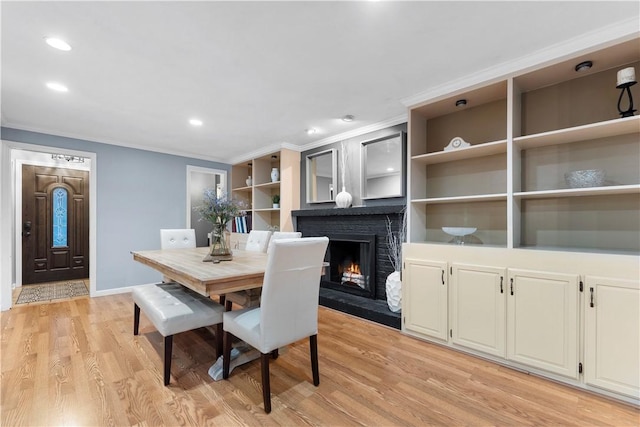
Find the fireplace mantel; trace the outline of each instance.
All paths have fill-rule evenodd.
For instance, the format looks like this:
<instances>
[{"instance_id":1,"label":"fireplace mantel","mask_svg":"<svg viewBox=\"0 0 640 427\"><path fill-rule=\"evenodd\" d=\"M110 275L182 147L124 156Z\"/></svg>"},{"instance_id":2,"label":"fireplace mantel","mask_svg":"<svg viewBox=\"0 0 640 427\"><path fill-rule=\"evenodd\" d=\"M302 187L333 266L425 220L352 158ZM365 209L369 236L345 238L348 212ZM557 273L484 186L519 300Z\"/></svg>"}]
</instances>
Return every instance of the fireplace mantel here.
<instances>
[{"instance_id":1,"label":"fireplace mantel","mask_svg":"<svg viewBox=\"0 0 640 427\"><path fill-rule=\"evenodd\" d=\"M342 216L365 215L376 215L399 214L405 207L405 205L383 205L379 206L368 206L344 208L331 208L313 209L295 210L290 213L294 217L308 217L331 216Z\"/></svg>"}]
</instances>

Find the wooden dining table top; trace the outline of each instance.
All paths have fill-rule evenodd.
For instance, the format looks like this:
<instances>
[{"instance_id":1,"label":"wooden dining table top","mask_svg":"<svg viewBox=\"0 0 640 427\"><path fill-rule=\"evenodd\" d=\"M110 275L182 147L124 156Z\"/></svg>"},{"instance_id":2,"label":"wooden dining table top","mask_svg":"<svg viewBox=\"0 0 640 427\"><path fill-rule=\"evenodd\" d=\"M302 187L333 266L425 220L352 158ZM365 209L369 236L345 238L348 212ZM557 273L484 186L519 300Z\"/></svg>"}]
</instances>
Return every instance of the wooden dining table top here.
<instances>
[{"instance_id":1,"label":"wooden dining table top","mask_svg":"<svg viewBox=\"0 0 640 427\"><path fill-rule=\"evenodd\" d=\"M183 285L205 296L219 295L242 290L261 288L267 262L267 253L238 250L233 250L233 260L216 263L203 261L209 250L208 246L199 248L169 249L138 251L132 251L133 259L160 272L166 277Z\"/></svg>"}]
</instances>

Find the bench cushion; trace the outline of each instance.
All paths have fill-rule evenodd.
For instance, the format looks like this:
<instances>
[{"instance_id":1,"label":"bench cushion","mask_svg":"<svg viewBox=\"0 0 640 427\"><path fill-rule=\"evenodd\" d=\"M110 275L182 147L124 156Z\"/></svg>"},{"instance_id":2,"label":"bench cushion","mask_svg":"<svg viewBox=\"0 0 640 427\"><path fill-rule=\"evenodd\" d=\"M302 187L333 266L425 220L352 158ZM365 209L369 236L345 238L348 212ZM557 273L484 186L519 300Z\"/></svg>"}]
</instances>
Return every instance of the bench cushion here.
<instances>
[{"instance_id":1,"label":"bench cushion","mask_svg":"<svg viewBox=\"0 0 640 427\"><path fill-rule=\"evenodd\" d=\"M206 326L216 325L222 322L224 307L211 299L188 289L177 283L144 285L135 287L132 292L133 300L140 308L163 336L167 336Z\"/></svg>"}]
</instances>

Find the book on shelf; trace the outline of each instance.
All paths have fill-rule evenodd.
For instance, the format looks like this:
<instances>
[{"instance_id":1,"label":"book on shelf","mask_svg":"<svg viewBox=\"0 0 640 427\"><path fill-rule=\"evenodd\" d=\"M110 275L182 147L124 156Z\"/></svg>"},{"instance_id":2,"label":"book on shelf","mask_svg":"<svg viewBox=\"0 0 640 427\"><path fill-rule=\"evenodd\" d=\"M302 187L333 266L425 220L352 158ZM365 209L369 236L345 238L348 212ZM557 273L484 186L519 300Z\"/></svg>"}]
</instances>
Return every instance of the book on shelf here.
<instances>
[{"instance_id":1,"label":"book on shelf","mask_svg":"<svg viewBox=\"0 0 640 427\"><path fill-rule=\"evenodd\" d=\"M252 218L251 214L246 214L248 215L235 217L232 223L232 232L239 233L249 233L252 228Z\"/></svg>"}]
</instances>

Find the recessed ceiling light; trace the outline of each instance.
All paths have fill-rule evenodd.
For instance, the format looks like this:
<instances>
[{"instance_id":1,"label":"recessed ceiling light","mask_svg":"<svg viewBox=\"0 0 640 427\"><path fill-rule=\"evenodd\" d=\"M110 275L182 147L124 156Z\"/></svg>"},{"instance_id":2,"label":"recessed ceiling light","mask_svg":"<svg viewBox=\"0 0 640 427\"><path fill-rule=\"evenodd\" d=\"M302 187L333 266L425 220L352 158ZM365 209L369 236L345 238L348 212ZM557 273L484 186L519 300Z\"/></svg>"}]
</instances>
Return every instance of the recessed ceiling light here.
<instances>
[{"instance_id":1,"label":"recessed ceiling light","mask_svg":"<svg viewBox=\"0 0 640 427\"><path fill-rule=\"evenodd\" d=\"M312 128L310 128L306 130L306 133L309 135L315 134L317 132L316 129Z\"/></svg>"},{"instance_id":2,"label":"recessed ceiling light","mask_svg":"<svg viewBox=\"0 0 640 427\"><path fill-rule=\"evenodd\" d=\"M71 46L63 40L57 38L49 37L45 37L45 40L48 45L54 48L64 51L69 51L71 50Z\"/></svg>"},{"instance_id":3,"label":"recessed ceiling light","mask_svg":"<svg viewBox=\"0 0 640 427\"><path fill-rule=\"evenodd\" d=\"M465 99L460 99L455 102L455 106L458 107L465 106L467 104L467 100Z\"/></svg>"},{"instance_id":4,"label":"recessed ceiling light","mask_svg":"<svg viewBox=\"0 0 640 427\"><path fill-rule=\"evenodd\" d=\"M584 61L576 65L574 69L575 69L576 72L583 72L588 70L593 67L593 62L588 60L589 61Z\"/></svg>"},{"instance_id":5,"label":"recessed ceiling light","mask_svg":"<svg viewBox=\"0 0 640 427\"><path fill-rule=\"evenodd\" d=\"M203 124L204 123L200 120L195 118L193 118L189 120L189 123L193 126L202 126Z\"/></svg>"},{"instance_id":6,"label":"recessed ceiling light","mask_svg":"<svg viewBox=\"0 0 640 427\"><path fill-rule=\"evenodd\" d=\"M346 116L342 117L342 121L347 122L351 122L353 121L355 117L352 115L344 115Z\"/></svg>"},{"instance_id":7,"label":"recessed ceiling light","mask_svg":"<svg viewBox=\"0 0 640 427\"><path fill-rule=\"evenodd\" d=\"M389 167L385 170L388 172L390 172L394 171L394 168L393 167Z\"/></svg>"},{"instance_id":8,"label":"recessed ceiling light","mask_svg":"<svg viewBox=\"0 0 640 427\"><path fill-rule=\"evenodd\" d=\"M68 92L68 88L66 86L56 82L50 82L45 85L49 88L49 89L60 92Z\"/></svg>"}]
</instances>

